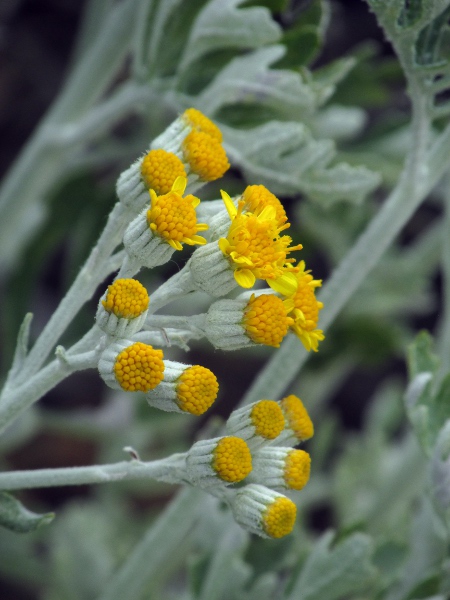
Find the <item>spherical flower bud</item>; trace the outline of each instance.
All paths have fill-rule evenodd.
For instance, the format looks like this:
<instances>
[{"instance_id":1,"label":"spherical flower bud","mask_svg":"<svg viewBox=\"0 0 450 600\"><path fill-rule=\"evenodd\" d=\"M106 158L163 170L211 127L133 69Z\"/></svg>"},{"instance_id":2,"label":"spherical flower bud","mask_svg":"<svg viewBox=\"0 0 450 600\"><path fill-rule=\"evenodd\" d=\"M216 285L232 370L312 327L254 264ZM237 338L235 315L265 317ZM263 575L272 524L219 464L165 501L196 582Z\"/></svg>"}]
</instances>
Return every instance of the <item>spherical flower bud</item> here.
<instances>
[{"instance_id":1,"label":"spherical flower bud","mask_svg":"<svg viewBox=\"0 0 450 600\"><path fill-rule=\"evenodd\" d=\"M187 476L194 484L205 488L218 485L218 483L227 485L240 482L252 471L252 459L249 447L242 438L231 436L226 436L207 440L203 440L194 444L188 452L186 458Z\"/></svg>"},{"instance_id":2,"label":"spherical flower bud","mask_svg":"<svg viewBox=\"0 0 450 600\"><path fill-rule=\"evenodd\" d=\"M150 209L146 209L131 222L126 231L123 240L125 248L130 258L140 265L150 268L166 263L171 257L175 250L181 250L183 242L190 245L199 244L205 244L207 240L196 233L208 229L208 225L201 223L197 223L195 208L201 200L191 195L183 196L186 185L186 179L180 176L174 183L170 192L161 196L150 190L151 205Z\"/></svg>"},{"instance_id":3,"label":"spherical flower bud","mask_svg":"<svg viewBox=\"0 0 450 600\"><path fill-rule=\"evenodd\" d=\"M244 295L233 300L221 300L211 305L206 318L205 331L207 337L215 347L227 350L233 350L260 344L275 347L279 347L290 326L293 322L292 318L288 317L286 308L281 299L277 296L269 292L265 293L252 294L248 297Z\"/></svg>"},{"instance_id":4,"label":"spherical flower bud","mask_svg":"<svg viewBox=\"0 0 450 600\"><path fill-rule=\"evenodd\" d=\"M284 447L272 447L261 448L253 457L253 470L251 475L252 480L266 486L276 490L301 490L309 480L311 459L309 454L303 450Z\"/></svg>"},{"instance_id":5,"label":"spherical flower bud","mask_svg":"<svg viewBox=\"0 0 450 600\"><path fill-rule=\"evenodd\" d=\"M120 200L125 206L133 208L137 212L143 209L149 202L149 190L153 189L157 195L167 194L171 189L178 176L186 177L186 172L182 162L175 154L162 149L155 150L151 150L137 160L126 170L120 175L116 185L116 191Z\"/></svg>"},{"instance_id":6,"label":"spherical flower bud","mask_svg":"<svg viewBox=\"0 0 450 600\"><path fill-rule=\"evenodd\" d=\"M201 181L213 181L223 176L230 166L224 149L219 140L202 131L197 131L193 130L185 138L182 145L184 162L188 163L191 171L198 176Z\"/></svg>"},{"instance_id":7,"label":"spherical flower bud","mask_svg":"<svg viewBox=\"0 0 450 600\"><path fill-rule=\"evenodd\" d=\"M280 405L286 420L286 426L284 430L276 440L275 443L278 445L295 445L303 441L310 439L314 434L314 428L310 417L300 398L294 395L290 395L280 400Z\"/></svg>"},{"instance_id":8,"label":"spherical flower bud","mask_svg":"<svg viewBox=\"0 0 450 600\"><path fill-rule=\"evenodd\" d=\"M186 136L192 131L196 131L203 132L220 142L222 141L222 134L220 130L211 120L198 110L194 108L189 108L169 125L158 137L154 139L151 145L152 148L163 148L167 150L175 151L179 149Z\"/></svg>"},{"instance_id":9,"label":"spherical flower bud","mask_svg":"<svg viewBox=\"0 0 450 600\"><path fill-rule=\"evenodd\" d=\"M264 538L281 538L291 533L295 524L297 510L295 505L290 499L279 493L262 485L254 484L249 484L237 490L231 506L235 520L248 531Z\"/></svg>"},{"instance_id":10,"label":"spherical flower bud","mask_svg":"<svg viewBox=\"0 0 450 600\"><path fill-rule=\"evenodd\" d=\"M97 311L96 318L97 325L106 333L115 337L121 338L130 337L141 329L145 321L148 312L149 298L146 288L138 281L134 279L118 279L109 286L100 300Z\"/></svg>"},{"instance_id":11,"label":"spherical flower bud","mask_svg":"<svg viewBox=\"0 0 450 600\"><path fill-rule=\"evenodd\" d=\"M146 397L151 406L170 412L188 413L199 416L206 412L216 399L219 387L216 376L208 369L199 365L193 366L171 361L165 361L164 380L153 390L149 391Z\"/></svg>"},{"instance_id":12,"label":"spherical flower bud","mask_svg":"<svg viewBox=\"0 0 450 600\"><path fill-rule=\"evenodd\" d=\"M139 342L134 342L127 340L120 340L107 347L101 355L98 366L99 373L107 385L114 389L121 389L127 391L138 391L147 392L159 385L163 378L164 370L163 352L149 345Z\"/></svg>"},{"instance_id":13,"label":"spherical flower bud","mask_svg":"<svg viewBox=\"0 0 450 600\"><path fill-rule=\"evenodd\" d=\"M226 423L226 431L227 433L244 439L252 450L278 437L285 427L285 419L279 403L271 400L261 400L243 407L232 412Z\"/></svg>"}]
</instances>

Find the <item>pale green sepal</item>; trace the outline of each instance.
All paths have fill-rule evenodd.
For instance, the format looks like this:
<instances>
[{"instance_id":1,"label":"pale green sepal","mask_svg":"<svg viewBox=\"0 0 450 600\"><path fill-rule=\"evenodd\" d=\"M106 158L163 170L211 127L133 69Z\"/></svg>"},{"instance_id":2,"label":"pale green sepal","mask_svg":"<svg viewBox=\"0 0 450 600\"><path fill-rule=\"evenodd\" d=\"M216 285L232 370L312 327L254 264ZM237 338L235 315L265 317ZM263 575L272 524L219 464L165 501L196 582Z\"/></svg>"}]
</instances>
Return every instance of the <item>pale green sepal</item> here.
<instances>
[{"instance_id":1,"label":"pale green sepal","mask_svg":"<svg viewBox=\"0 0 450 600\"><path fill-rule=\"evenodd\" d=\"M48 525L54 519L55 513L38 514L28 510L13 496L6 492L0 492L0 525L6 528L19 533L27 533L35 530L42 525Z\"/></svg>"},{"instance_id":2,"label":"pale green sepal","mask_svg":"<svg viewBox=\"0 0 450 600\"><path fill-rule=\"evenodd\" d=\"M335 537L334 532L327 532L319 540L307 559L286 600L336 600L354 595L371 584L376 576L377 572L371 561L371 556L373 552L373 544L370 537L361 533L355 533L333 547L331 545Z\"/></svg>"}]
</instances>

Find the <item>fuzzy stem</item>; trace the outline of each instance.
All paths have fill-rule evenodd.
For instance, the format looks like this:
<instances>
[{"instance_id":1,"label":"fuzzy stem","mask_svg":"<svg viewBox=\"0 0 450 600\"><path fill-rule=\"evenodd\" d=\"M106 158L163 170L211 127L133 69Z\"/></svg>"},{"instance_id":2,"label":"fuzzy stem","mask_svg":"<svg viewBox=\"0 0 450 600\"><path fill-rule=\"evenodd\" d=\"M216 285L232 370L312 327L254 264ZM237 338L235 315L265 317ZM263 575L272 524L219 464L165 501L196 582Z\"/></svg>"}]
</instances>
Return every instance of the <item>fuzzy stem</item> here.
<instances>
[{"instance_id":1,"label":"fuzzy stem","mask_svg":"<svg viewBox=\"0 0 450 600\"><path fill-rule=\"evenodd\" d=\"M157 460L149 462L142 462L138 460L124 461L112 464L62 468L16 471L0 473L0 490L8 490L38 488L73 485L81 485L150 478L171 483L182 483L185 479L185 454L180 453L161 460Z\"/></svg>"}]
</instances>

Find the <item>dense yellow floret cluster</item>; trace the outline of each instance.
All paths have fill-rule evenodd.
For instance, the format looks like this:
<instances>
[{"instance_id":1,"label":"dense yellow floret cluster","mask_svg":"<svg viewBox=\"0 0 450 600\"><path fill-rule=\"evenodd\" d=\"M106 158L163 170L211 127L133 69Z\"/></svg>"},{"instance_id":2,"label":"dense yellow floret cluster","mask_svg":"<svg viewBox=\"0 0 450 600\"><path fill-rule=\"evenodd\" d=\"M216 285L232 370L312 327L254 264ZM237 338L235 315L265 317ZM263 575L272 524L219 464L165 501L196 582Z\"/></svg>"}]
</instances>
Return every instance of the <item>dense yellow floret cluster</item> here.
<instances>
[{"instance_id":1,"label":"dense yellow floret cluster","mask_svg":"<svg viewBox=\"0 0 450 600\"><path fill-rule=\"evenodd\" d=\"M243 480L252 471L252 460L250 451L245 441L240 438L232 436L228 436L221 439L218 443L213 453L213 457L212 468L222 480L231 483L236 483Z\"/></svg>"},{"instance_id":2,"label":"dense yellow floret cluster","mask_svg":"<svg viewBox=\"0 0 450 600\"><path fill-rule=\"evenodd\" d=\"M142 160L141 169L141 175L147 189L152 189L159 195L167 194L171 189L177 177L187 177L186 172L182 162L176 155L163 149L155 149L148 152Z\"/></svg>"},{"instance_id":3,"label":"dense yellow floret cluster","mask_svg":"<svg viewBox=\"0 0 450 600\"><path fill-rule=\"evenodd\" d=\"M295 523L297 510L295 505L291 500L286 497L278 497L267 508L263 516L263 529L271 538L280 538L291 533Z\"/></svg>"},{"instance_id":4,"label":"dense yellow floret cluster","mask_svg":"<svg viewBox=\"0 0 450 600\"><path fill-rule=\"evenodd\" d=\"M117 356L114 366L114 373L117 381L122 388L126 391L139 391L146 392L155 388L162 381L164 372L163 352L148 345L140 342L136 342L125 349Z\"/></svg>"},{"instance_id":5,"label":"dense yellow floret cluster","mask_svg":"<svg viewBox=\"0 0 450 600\"><path fill-rule=\"evenodd\" d=\"M147 213L147 221L150 228L153 232L161 237L176 250L182 250L182 243L193 245L197 244L201 245L206 243L206 239L201 236L197 235L198 232L207 230L209 225L202 223L197 223L195 208L201 202L198 198L192 195L188 195L184 197L182 195L186 186L186 178L179 177L175 182L170 192L166 194L159 196L152 190L150 190L151 206Z\"/></svg>"},{"instance_id":6,"label":"dense yellow floret cluster","mask_svg":"<svg viewBox=\"0 0 450 600\"><path fill-rule=\"evenodd\" d=\"M222 142L222 133L215 123L214 123L200 111L194 108L188 108L183 114L183 118L195 129L202 132L206 133L220 142Z\"/></svg>"},{"instance_id":7,"label":"dense yellow floret cluster","mask_svg":"<svg viewBox=\"0 0 450 600\"><path fill-rule=\"evenodd\" d=\"M255 429L256 434L268 440L275 439L281 433L285 426L285 419L282 410L277 402L270 400L261 400L253 406L250 416L251 421Z\"/></svg>"},{"instance_id":8,"label":"dense yellow floret cluster","mask_svg":"<svg viewBox=\"0 0 450 600\"><path fill-rule=\"evenodd\" d=\"M215 400L217 396L219 387L216 376L208 369L199 365L195 365L185 370L179 378L178 383L176 388L177 402L181 409L194 415L201 415L208 410Z\"/></svg>"},{"instance_id":9,"label":"dense yellow floret cluster","mask_svg":"<svg viewBox=\"0 0 450 600\"><path fill-rule=\"evenodd\" d=\"M103 306L107 312L114 313L117 317L128 318L135 318L142 314L148 308L149 302L149 296L145 287L138 281L134 279L117 279L108 288L105 300L101 301Z\"/></svg>"},{"instance_id":10,"label":"dense yellow floret cluster","mask_svg":"<svg viewBox=\"0 0 450 600\"><path fill-rule=\"evenodd\" d=\"M216 138L203 131L192 130L185 138L183 144L183 148L184 158L194 173L198 175L201 180L206 181L213 181L223 176L230 166L224 149L220 141Z\"/></svg>"},{"instance_id":11,"label":"dense yellow floret cluster","mask_svg":"<svg viewBox=\"0 0 450 600\"><path fill-rule=\"evenodd\" d=\"M292 449L286 459L284 471L284 478L287 486L292 489L297 490L301 490L309 480L311 460L310 455L305 451L297 449Z\"/></svg>"},{"instance_id":12,"label":"dense yellow floret cluster","mask_svg":"<svg viewBox=\"0 0 450 600\"><path fill-rule=\"evenodd\" d=\"M244 191L242 197L244 204L244 211L251 212L257 214L263 211L266 206L272 206L275 210L275 217L278 227L285 225L287 221L287 216L283 206L278 198L263 185L249 185Z\"/></svg>"},{"instance_id":13,"label":"dense yellow floret cluster","mask_svg":"<svg viewBox=\"0 0 450 600\"><path fill-rule=\"evenodd\" d=\"M293 431L299 441L303 441L312 437L314 433L314 428L310 417L300 398L294 395L290 395L279 401L288 425Z\"/></svg>"},{"instance_id":14,"label":"dense yellow floret cluster","mask_svg":"<svg viewBox=\"0 0 450 600\"><path fill-rule=\"evenodd\" d=\"M285 336L289 328L295 322L292 318L287 316L287 311L285 306L280 298L272 294L265 294L258 296L252 295L244 312L243 325L247 334L255 343L278 347Z\"/></svg>"}]
</instances>

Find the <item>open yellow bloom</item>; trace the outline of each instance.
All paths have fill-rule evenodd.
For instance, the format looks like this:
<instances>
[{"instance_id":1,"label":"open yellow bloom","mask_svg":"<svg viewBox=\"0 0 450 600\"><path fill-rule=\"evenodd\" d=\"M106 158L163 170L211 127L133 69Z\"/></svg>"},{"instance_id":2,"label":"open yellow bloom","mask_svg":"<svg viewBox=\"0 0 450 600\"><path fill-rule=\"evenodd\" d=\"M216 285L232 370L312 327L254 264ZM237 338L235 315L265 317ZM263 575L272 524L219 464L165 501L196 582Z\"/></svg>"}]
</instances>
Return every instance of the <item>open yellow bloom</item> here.
<instances>
[{"instance_id":1,"label":"open yellow bloom","mask_svg":"<svg viewBox=\"0 0 450 600\"><path fill-rule=\"evenodd\" d=\"M297 268L290 265L295 260L287 258L290 252L301 249L303 245L290 246L292 239L288 236L279 234L286 226L279 227L277 220L275 208L268 205L259 213L244 212L245 201L241 200L236 208L228 193L220 192L231 220L231 224L226 238L220 238L218 243L220 249L229 260L234 271L234 278L241 287L251 288L257 279L266 280L272 289L286 295L294 294L297 286L297 280L294 274Z\"/></svg>"},{"instance_id":2,"label":"open yellow bloom","mask_svg":"<svg viewBox=\"0 0 450 600\"><path fill-rule=\"evenodd\" d=\"M294 273L297 281L297 288L293 294L288 295L284 302L287 309L288 313L294 320L291 328L300 339L307 350L318 351L318 342L323 340L325 336L321 330L317 328L319 316L319 312L323 307L323 303L316 300L315 293L315 289L321 286L321 280L315 280L309 271L305 271L305 261L300 261L298 265L298 272Z\"/></svg>"},{"instance_id":3,"label":"open yellow bloom","mask_svg":"<svg viewBox=\"0 0 450 600\"><path fill-rule=\"evenodd\" d=\"M182 250L182 243L193 245L197 244L202 245L206 243L206 239L196 233L209 229L206 223L197 223L195 208L201 201L193 195L182 196L186 188L187 180L183 177L177 177L169 193L158 196L154 190L150 190L151 206L147 213L147 221L150 229L176 250Z\"/></svg>"}]
</instances>

